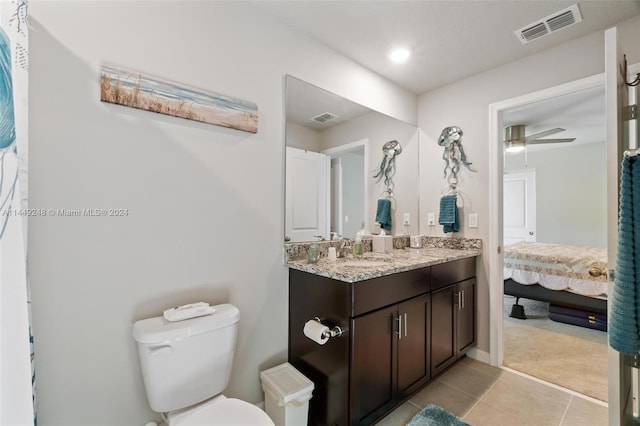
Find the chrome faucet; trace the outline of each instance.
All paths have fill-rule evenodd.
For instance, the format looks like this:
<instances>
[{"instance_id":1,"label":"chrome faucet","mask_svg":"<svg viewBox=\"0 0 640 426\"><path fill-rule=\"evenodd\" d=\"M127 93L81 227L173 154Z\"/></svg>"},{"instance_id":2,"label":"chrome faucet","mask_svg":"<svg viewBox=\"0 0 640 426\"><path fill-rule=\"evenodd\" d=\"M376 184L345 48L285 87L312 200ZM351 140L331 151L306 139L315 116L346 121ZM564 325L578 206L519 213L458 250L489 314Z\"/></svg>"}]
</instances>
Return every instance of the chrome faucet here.
<instances>
[{"instance_id":1,"label":"chrome faucet","mask_svg":"<svg viewBox=\"0 0 640 426\"><path fill-rule=\"evenodd\" d=\"M317 238L318 241L324 241L326 240L324 236L322 235L314 235L314 238Z\"/></svg>"}]
</instances>

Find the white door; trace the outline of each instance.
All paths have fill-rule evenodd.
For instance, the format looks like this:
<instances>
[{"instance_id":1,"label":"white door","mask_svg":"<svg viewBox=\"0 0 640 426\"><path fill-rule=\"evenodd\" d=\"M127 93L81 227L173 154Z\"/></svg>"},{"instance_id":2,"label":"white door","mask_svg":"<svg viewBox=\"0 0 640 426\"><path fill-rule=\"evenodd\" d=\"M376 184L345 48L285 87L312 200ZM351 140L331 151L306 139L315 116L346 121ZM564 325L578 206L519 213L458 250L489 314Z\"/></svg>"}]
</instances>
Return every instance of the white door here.
<instances>
[{"instance_id":1,"label":"white door","mask_svg":"<svg viewBox=\"0 0 640 426\"><path fill-rule=\"evenodd\" d=\"M317 240L319 236L329 239L329 185L330 157L324 154L288 147L286 147L286 197L285 236L292 242Z\"/></svg>"},{"instance_id":2,"label":"white door","mask_svg":"<svg viewBox=\"0 0 640 426\"><path fill-rule=\"evenodd\" d=\"M503 233L504 245L507 245L523 241L530 242L536 242L536 180L535 169L505 173L503 180L503 217L504 229Z\"/></svg>"}]
</instances>

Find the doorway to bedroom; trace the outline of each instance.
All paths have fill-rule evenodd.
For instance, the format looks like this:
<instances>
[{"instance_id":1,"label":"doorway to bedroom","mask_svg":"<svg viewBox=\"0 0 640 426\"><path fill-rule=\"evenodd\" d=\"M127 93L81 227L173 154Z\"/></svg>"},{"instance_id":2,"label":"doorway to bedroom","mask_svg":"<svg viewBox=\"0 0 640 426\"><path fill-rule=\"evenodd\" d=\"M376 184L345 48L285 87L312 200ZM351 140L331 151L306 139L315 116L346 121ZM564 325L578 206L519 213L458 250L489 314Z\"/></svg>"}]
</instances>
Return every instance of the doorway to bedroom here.
<instances>
[{"instance_id":1,"label":"doorway to bedroom","mask_svg":"<svg viewBox=\"0 0 640 426\"><path fill-rule=\"evenodd\" d=\"M503 294L502 331L503 366L606 403L608 389L606 313L601 312L606 306L606 277L591 277L587 269L594 263L606 268L606 185L605 100L604 85L598 84L591 87L551 94L547 97L502 110L502 126L505 141L503 161L503 279L507 280Z\"/></svg>"}]
</instances>

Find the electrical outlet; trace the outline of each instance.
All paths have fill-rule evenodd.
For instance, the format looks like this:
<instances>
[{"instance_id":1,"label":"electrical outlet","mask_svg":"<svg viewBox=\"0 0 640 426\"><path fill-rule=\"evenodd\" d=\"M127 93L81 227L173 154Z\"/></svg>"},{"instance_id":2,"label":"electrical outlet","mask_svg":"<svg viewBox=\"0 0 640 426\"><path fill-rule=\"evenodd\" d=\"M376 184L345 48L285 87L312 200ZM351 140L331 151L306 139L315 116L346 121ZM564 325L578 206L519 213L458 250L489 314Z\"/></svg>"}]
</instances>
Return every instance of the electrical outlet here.
<instances>
[{"instance_id":1,"label":"electrical outlet","mask_svg":"<svg viewBox=\"0 0 640 426\"><path fill-rule=\"evenodd\" d=\"M435 213L431 212L427 214L427 222L428 226L434 226L436 225L435 220Z\"/></svg>"},{"instance_id":2,"label":"electrical outlet","mask_svg":"<svg viewBox=\"0 0 640 426\"><path fill-rule=\"evenodd\" d=\"M403 225L410 225L410 213L404 213L403 216Z\"/></svg>"},{"instance_id":3,"label":"electrical outlet","mask_svg":"<svg viewBox=\"0 0 640 426\"><path fill-rule=\"evenodd\" d=\"M478 214L476 213L470 213L469 216L469 225L468 223L469 228L477 228L478 226Z\"/></svg>"}]
</instances>

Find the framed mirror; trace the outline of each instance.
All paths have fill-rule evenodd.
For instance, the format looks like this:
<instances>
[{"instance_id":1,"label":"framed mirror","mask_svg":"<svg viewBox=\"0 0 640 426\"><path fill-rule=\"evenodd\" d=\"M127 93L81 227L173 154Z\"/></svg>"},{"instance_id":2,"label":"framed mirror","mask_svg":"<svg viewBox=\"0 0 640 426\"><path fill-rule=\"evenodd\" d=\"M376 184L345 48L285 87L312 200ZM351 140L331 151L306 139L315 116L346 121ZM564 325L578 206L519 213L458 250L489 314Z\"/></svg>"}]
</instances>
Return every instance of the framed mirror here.
<instances>
[{"instance_id":1,"label":"framed mirror","mask_svg":"<svg viewBox=\"0 0 640 426\"><path fill-rule=\"evenodd\" d=\"M333 235L353 239L358 231L368 234L379 234L380 228L375 221L378 198L390 196L385 191L385 184L373 178L384 155L382 147L391 140L397 140L402 146L402 154L397 157L393 178L394 188L391 195L393 235L418 233L419 180L418 175L418 131L415 126L385 115L291 76L286 76L285 181L285 242L299 242L330 239ZM404 224L407 217L409 224Z\"/></svg>"}]
</instances>

